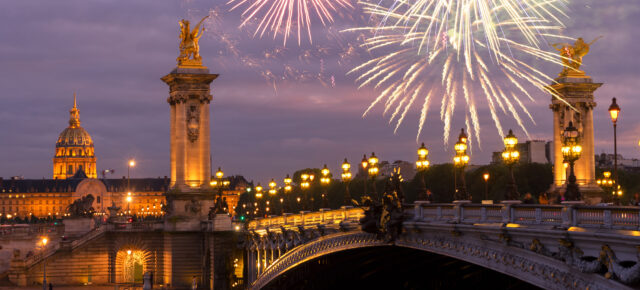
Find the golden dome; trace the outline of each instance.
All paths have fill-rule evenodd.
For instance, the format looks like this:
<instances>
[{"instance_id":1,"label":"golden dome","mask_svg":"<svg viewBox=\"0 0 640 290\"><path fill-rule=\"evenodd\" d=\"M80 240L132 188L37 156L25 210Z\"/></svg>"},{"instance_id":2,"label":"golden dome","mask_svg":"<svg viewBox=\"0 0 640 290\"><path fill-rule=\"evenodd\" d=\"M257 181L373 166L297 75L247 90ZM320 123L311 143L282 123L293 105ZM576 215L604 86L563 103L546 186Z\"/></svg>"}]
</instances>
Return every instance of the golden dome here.
<instances>
[{"instance_id":1,"label":"golden dome","mask_svg":"<svg viewBox=\"0 0 640 290\"><path fill-rule=\"evenodd\" d=\"M56 152L55 157L94 157L94 147L92 139L88 132L80 126L79 111L77 107L76 98L74 93L74 103L73 107L70 111L70 115L69 126L61 132L56 143Z\"/></svg>"},{"instance_id":2,"label":"golden dome","mask_svg":"<svg viewBox=\"0 0 640 290\"><path fill-rule=\"evenodd\" d=\"M65 147L72 147L83 146L81 147L88 146L93 147L93 143L90 135L84 128L80 127L73 128L69 127L62 131L56 143L56 148Z\"/></svg>"}]
</instances>

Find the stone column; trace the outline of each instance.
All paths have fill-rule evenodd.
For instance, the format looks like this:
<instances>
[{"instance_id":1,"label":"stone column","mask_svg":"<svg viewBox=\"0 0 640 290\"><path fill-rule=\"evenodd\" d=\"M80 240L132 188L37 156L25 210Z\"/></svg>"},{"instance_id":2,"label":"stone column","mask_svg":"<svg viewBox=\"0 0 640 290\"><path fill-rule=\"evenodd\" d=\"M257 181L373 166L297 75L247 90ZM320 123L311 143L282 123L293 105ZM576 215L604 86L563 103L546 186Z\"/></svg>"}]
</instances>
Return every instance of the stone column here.
<instances>
[{"instance_id":1,"label":"stone column","mask_svg":"<svg viewBox=\"0 0 640 290\"><path fill-rule=\"evenodd\" d=\"M195 68L178 67L161 79L170 87L168 102L171 107L171 166L172 188L183 191L193 191L202 188L209 188L209 181L211 177L210 161L210 134L209 105L212 98L210 91L210 83L217 78L218 74L210 74L208 69L204 66Z\"/></svg>"},{"instance_id":2,"label":"stone column","mask_svg":"<svg viewBox=\"0 0 640 290\"><path fill-rule=\"evenodd\" d=\"M179 66L161 79L169 86L169 96L167 100L170 105L171 111L171 180L170 189L167 193L167 204L170 210L168 216L174 222L165 222L166 229L170 231L200 231L200 220L207 219L208 209L214 205L214 190L209 184L211 178L210 159L210 133L209 106L212 99L210 85L213 80L217 78L218 74L210 74L208 69L204 66L190 67L183 67Z\"/></svg>"},{"instance_id":3,"label":"stone column","mask_svg":"<svg viewBox=\"0 0 640 290\"><path fill-rule=\"evenodd\" d=\"M557 78L555 83L547 87L548 91L560 97L560 99L552 95L552 102L550 106L554 115L553 133L554 161L554 182L550 190L556 194L565 190L565 183L567 178L561 151L562 143L562 133L571 120L581 135L581 143L583 151L580 159L575 162L575 173L581 193L587 204L595 204L602 201L604 193L595 181L595 174L593 118L593 109L596 105L594 98L594 91L600 87L603 83L594 83L589 76L582 74L581 75L565 76Z\"/></svg>"}]
</instances>

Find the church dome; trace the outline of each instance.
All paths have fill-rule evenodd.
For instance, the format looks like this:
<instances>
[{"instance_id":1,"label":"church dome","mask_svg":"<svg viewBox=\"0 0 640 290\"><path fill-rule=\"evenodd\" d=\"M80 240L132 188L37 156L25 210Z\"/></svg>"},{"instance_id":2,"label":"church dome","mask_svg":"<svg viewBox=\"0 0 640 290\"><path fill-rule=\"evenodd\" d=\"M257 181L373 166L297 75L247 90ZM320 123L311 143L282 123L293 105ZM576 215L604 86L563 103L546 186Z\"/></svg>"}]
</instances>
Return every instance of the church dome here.
<instances>
[{"instance_id":1,"label":"church dome","mask_svg":"<svg viewBox=\"0 0 640 290\"><path fill-rule=\"evenodd\" d=\"M73 128L69 127L64 129L59 136L58 140L56 144L56 148L63 147L74 146L89 146L93 147L93 142L90 135L84 128L80 127Z\"/></svg>"},{"instance_id":2,"label":"church dome","mask_svg":"<svg viewBox=\"0 0 640 290\"><path fill-rule=\"evenodd\" d=\"M74 95L74 105L70 112L69 126L61 132L56 143L55 154L53 159L54 167L54 179L61 179L70 178L80 171L90 178L96 178L96 160L94 150L94 145L91 137L87 131L80 126L79 110L77 106L75 94Z\"/></svg>"}]
</instances>

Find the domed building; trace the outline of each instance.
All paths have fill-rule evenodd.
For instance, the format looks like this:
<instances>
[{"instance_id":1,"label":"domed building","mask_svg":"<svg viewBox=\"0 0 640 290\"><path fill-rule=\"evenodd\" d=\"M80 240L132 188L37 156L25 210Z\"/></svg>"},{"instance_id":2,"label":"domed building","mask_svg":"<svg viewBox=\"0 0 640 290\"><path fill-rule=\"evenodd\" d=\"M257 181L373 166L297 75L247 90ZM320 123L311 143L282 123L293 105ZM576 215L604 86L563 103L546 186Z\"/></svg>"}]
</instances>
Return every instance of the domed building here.
<instances>
[{"instance_id":1,"label":"domed building","mask_svg":"<svg viewBox=\"0 0 640 290\"><path fill-rule=\"evenodd\" d=\"M73 107L70 111L70 115L69 126L61 132L56 143L55 157L53 159L53 179L67 179L77 174L81 175L85 175L90 178L97 178L96 163L96 159L94 151L94 145L91 137L87 131L80 126L79 112L76 101L76 96L74 92L74 103Z\"/></svg>"}]
</instances>

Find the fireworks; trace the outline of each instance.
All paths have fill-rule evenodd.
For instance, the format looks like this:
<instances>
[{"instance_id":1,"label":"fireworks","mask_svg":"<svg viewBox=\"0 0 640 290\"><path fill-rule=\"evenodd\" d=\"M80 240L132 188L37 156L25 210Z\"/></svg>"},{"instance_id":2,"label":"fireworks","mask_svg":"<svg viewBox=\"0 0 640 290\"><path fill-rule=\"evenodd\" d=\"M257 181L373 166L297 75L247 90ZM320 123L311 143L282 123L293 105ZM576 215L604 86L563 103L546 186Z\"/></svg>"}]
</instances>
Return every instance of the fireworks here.
<instances>
[{"instance_id":1,"label":"fireworks","mask_svg":"<svg viewBox=\"0 0 640 290\"><path fill-rule=\"evenodd\" d=\"M228 4L233 4L231 11L241 6L248 6L242 14L245 19L242 23L241 27L246 25L255 18L258 18L258 25L253 36L263 37L269 30L275 40L278 34L283 34L283 45L285 45L288 38L295 32L300 46L304 31L305 30L310 43L312 42L312 19L316 18L325 26L333 22L334 18L333 14L337 13L339 9L346 8L353 8L349 0L229 0Z\"/></svg>"},{"instance_id":2,"label":"fireworks","mask_svg":"<svg viewBox=\"0 0 640 290\"><path fill-rule=\"evenodd\" d=\"M533 100L528 88L535 87L546 93L544 86L553 80L526 61L536 59L562 66L561 59L554 53L543 50L548 47L547 38L563 38L556 33L564 26L560 20L566 16L562 11L566 0L421 0L409 1L375 0L377 4L360 1L366 13L379 24L373 27L354 28L349 31L366 31L372 34L364 40L364 45L374 57L355 68L348 73L359 73L357 80L359 87L372 86L381 92L365 112L364 116L376 105L383 104L385 115L390 113L389 124L395 122L396 131L413 105L420 107L420 117L417 138L423 130L429 108L439 100L440 118L444 124L444 139L447 144L457 100L463 99L466 106L464 121L466 126L479 144L480 126L478 116L478 103L485 102L499 134L504 135L498 113L512 116L528 136L521 114L527 115L531 122L535 123L521 99L525 96ZM484 100L477 100L473 92L478 92Z\"/></svg>"},{"instance_id":3,"label":"fireworks","mask_svg":"<svg viewBox=\"0 0 640 290\"><path fill-rule=\"evenodd\" d=\"M208 10L209 17L204 21L205 37L214 40L212 45L206 46L211 50L202 55L206 58L210 57L216 67L230 71L249 71L263 79L277 93L279 86L292 83L316 82L328 87L336 87L336 78L334 70L338 67L344 72L343 66L351 67L352 63L363 50L358 47L357 39L345 39L338 28L331 26L325 28L325 32L318 37L319 43L292 47L285 47L281 45L263 45L264 41L253 37L251 32L257 25L256 21L247 22L242 29L238 29L239 23L247 19L241 20L239 16L240 12L225 12L229 8L224 6L216 6ZM194 15L187 18L198 18L204 13L199 10L190 10Z\"/></svg>"}]
</instances>

